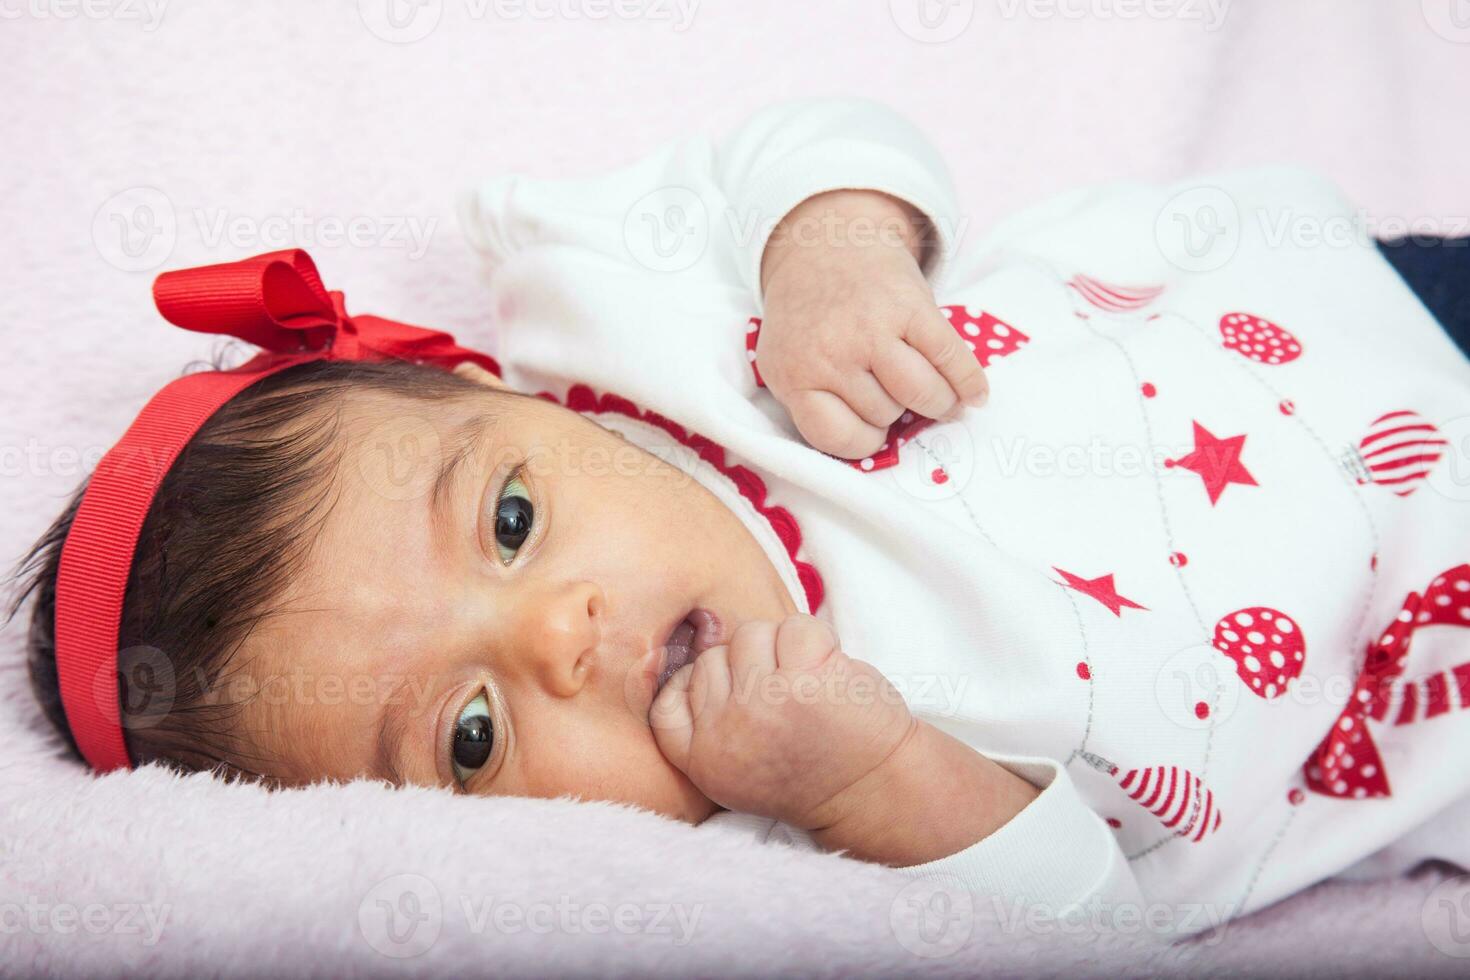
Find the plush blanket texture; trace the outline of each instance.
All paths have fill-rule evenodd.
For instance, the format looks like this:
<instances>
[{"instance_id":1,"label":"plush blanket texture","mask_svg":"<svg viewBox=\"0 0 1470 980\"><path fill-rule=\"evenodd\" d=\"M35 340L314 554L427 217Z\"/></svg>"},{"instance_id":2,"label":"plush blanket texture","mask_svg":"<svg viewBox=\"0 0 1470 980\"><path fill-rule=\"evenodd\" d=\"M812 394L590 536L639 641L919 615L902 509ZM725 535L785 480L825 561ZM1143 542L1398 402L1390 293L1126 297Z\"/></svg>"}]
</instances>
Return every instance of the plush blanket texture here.
<instances>
[{"instance_id":1,"label":"plush blanket texture","mask_svg":"<svg viewBox=\"0 0 1470 980\"><path fill-rule=\"evenodd\" d=\"M6 209L0 351L7 378L0 424L0 553L16 558L149 394L212 343L164 327L151 312L147 287L157 268L231 259L286 245L305 245L357 308L448 328L471 344L495 329L483 279L452 221L453 193L479 175L510 170L573 175L608 168L692 128L724 128L763 103L797 94L858 93L894 103L928 129L953 166L975 228L1063 186L1118 177L1170 178L1201 170L1284 160L1322 168L1364 204L1364 228L1408 222L1464 234L1470 209L1463 93L1470 89L1470 17L1459 0L1057 0L951 0L918 10L918 0L634 0L614 6L591 0L400 0L392 18L386 0L261 0L235 5L179 0L16 0L0 5L0 107L9 158L0 175ZM0 974L157 975L540 973L736 973L1045 975L1179 973L1462 975L1470 948L1470 897L1443 869L1381 882L1330 882L1178 949L1136 951L1119 936L1088 944L1018 925L983 905L926 930L903 876L836 857L796 853L610 806L480 799L362 784L280 793L149 771L94 778L63 758L28 695L19 621L0 636Z\"/></svg>"}]
</instances>

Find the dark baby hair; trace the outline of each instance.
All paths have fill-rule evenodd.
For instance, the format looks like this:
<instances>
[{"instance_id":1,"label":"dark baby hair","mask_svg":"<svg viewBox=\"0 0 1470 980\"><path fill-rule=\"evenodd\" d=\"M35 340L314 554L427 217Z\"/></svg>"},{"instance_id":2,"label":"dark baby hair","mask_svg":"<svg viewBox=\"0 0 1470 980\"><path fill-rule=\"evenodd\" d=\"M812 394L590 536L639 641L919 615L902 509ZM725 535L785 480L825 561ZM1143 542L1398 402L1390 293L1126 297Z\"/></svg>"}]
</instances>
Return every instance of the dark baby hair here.
<instances>
[{"instance_id":1,"label":"dark baby hair","mask_svg":"<svg viewBox=\"0 0 1470 980\"><path fill-rule=\"evenodd\" d=\"M254 757L230 735L234 706L218 696L241 644L272 611L272 605L302 563L333 503L342 407L350 393L374 392L423 401L439 401L486 393L485 386L441 369L399 361L321 361L292 367L254 383L224 405L194 435L165 476L142 527L127 582L119 634L118 687L126 743L134 766L158 761L186 771L216 769L236 776L264 777L268 761ZM62 548L86 487L85 480L60 516L20 562L14 574L16 593L7 615L13 619L27 598L34 596L27 647L31 683L44 712L76 755L60 695L55 654L56 581Z\"/></svg>"}]
</instances>

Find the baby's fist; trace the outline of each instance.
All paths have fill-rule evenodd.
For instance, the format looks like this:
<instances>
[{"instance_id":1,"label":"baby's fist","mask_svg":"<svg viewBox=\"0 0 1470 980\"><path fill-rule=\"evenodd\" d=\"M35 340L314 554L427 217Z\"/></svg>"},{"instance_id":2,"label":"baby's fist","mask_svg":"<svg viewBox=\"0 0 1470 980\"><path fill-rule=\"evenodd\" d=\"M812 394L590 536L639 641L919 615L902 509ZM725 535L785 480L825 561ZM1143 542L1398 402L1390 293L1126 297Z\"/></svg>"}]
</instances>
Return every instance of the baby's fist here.
<instances>
[{"instance_id":1,"label":"baby's fist","mask_svg":"<svg viewBox=\"0 0 1470 980\"><path fill-rule=\"evenodd\" d=\"M783 219L767 245L761 270L765 309L756 355L762 380L810 445L824 452L853 460L878 451L893 423L907 410L929 418L954 417L964 405L979 406L989 393L983 369L939 309L918 261L927 222L916 210L895 199L872 191L835 191L808 198Z\"/></svg>"},{"instance_id":2,"label":"baby's fist","mask_svg":"<svg viewBox=\"0 0 1470 980\"><path fill-rule=\"evenodd\" d=\"M727 809L769 817L803 829L817 830L842 820L853 790L901 746L917 724L897 691L876 669L843 653L833 629L811 616L793 615L780 622L752 621L737 628L728 645L710 648L671 677L653 703L649 716L659 748L705 795Z\"/></svg>"}]
</instances>

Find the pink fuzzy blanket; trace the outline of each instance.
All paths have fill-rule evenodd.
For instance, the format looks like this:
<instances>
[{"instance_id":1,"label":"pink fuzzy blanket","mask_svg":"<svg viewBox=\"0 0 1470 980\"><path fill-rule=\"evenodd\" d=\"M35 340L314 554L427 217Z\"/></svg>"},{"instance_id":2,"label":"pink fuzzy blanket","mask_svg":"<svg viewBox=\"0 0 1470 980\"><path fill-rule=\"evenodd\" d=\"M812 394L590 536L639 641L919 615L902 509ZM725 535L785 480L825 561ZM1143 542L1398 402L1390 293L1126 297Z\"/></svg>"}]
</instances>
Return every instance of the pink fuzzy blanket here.
<instances>
[{"instance_id":1,"label":"pink fuzzy blanket","mask_svg":"<svg viewBox=\"0 0 1470 980\"><path fill-rule=\"evenodd\" d=\"M147 298L154 271L302 244L362 308L447 328L470 344L494 330L485 288L451 218L453 192L490 172L589 173L625 161L686 130L727 126L763 103L797 94L860 93L897 105L930 131L953 165L976 229L1065 185L1118 177L1167 178L1214 168L1285 160L1325 169L1363 203L1369 228L1413 221L1465 234L1470 207L1463 94L1470 89L1470 18L1462 0L946 0L705 0L333 0L260 0L235 6L184 0L5 0L0 35L6 224L0 360L7 373L0 427L0 554L18 557L148 394L211 344L160 325ZM1463 975L1470 948L1470 903L1463 883L1438 870L1381 882L1331 882L1183 946L1143 951L1043 932L982 903L970 914L915 905L906 877L837 857L797 853L607 805L483 799L363 784L276 793L150 770L95 779L63 759L27 693L20 620L0 636L0 974L198 975L450 973L709 974L1138 974Z\"/></svg>"}]
</instances>

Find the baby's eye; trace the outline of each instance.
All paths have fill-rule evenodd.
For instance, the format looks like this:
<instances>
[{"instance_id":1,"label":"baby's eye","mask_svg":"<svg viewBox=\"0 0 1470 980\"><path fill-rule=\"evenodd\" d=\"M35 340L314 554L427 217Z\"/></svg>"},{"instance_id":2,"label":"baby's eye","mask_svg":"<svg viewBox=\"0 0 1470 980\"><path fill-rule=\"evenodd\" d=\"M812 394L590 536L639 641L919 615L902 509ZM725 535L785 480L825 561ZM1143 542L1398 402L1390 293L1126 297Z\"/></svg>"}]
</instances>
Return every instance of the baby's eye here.
<instances>
[{"instance_id":1,"label":"baby's eye","mask_svg":"<svg viewBox=\"0 0 1470 980\"><path fill-rule=\"evenodd\" d=\"M494 536L501 560L506 564L510 563L532 530L534 514L528 491L517 472L512 474L501 489L497 503Z\"/></svg>"},{"instance_id":2,"label":"baby's eye","mask_svg":"<svg viewBox=\"0 0 1470 980\"><path fill-rule=\"evenodd\" d=\"M487 694L483 691L462 710L457 722L452 746L452 767L457 781L462 785L490 759L494 745L494 734Z\"/></svg>"}]
</instances>

